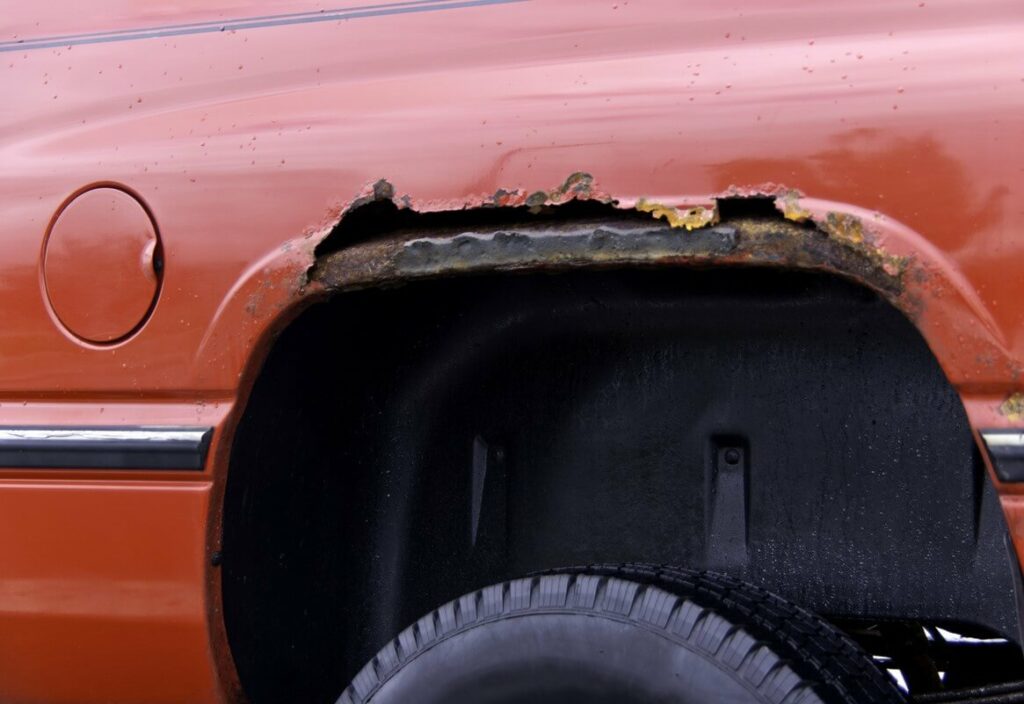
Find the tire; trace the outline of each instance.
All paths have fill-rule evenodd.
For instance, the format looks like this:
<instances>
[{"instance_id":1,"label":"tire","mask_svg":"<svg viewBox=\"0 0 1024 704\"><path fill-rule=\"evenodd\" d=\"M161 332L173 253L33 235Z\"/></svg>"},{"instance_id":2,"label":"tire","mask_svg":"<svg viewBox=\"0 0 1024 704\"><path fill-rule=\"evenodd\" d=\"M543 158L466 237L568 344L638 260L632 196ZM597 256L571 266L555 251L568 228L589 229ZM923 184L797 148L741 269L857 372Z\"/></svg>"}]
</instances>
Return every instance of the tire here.
<instances>
[{"instance_id":1,"label":"tire","mask_svg":"<svg viewBox=\"0 0 1024 704\"><path fill-rule=\"evenodd\" d=\"M895 704L904 700L890 681L850 639L818 617L766 591L720 575L638 565L575 568L502 583L462 596L420 619L378 652L341 695L336 704L442 704L510 704L520 702L648 702L748 704Z\"/></svg>"}]
</instances>

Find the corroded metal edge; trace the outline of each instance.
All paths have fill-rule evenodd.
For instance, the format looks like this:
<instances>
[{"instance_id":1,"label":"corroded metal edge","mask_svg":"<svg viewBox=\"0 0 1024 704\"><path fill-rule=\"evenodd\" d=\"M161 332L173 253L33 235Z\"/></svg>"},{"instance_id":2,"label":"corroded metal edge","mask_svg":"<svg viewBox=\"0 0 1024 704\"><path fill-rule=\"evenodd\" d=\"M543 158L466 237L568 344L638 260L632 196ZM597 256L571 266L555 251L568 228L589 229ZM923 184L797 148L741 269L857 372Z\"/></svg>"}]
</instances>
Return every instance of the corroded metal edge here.
<instances>
[{"instance_id":1,"label":"corroded metal edge","mask_svg":"<svg viewBox=\"0 0 1024 704\"><path fill-rule=\"evenodd\" d=\"M892 298L902 295L904 264L862 240L835 236L816 227L799 224L780 219L740 219L688 230L657 220L611 217L600 220L552 224L541 221L493 228L451 229L445 232L403 232L389 238L358 244L318 257L309 277L329 291L348 290L409 280L468 273L640 265L743 265L831 271L861 282Z\"/></svg>"}]
</instances>

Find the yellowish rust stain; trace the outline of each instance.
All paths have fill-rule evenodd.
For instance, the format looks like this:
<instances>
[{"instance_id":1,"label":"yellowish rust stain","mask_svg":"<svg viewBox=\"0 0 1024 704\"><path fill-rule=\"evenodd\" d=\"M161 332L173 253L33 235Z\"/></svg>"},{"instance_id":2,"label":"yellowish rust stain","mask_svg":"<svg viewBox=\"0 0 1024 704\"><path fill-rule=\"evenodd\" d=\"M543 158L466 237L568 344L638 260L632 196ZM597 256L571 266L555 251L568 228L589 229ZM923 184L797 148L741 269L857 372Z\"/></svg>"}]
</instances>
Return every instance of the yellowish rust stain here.
<instances>
[{"instance_id":1,"label":"yellowish rust stain","mask_svg":"<svg viewBox=\"0 0 1024 704\"><path fill-rule=\"evenodd\" d=\"M908 258L890 254L878 247L871 245L866 234L864 225L861 219L855 216L839 212L828 212L823 222L819 223L829 236L848 245L861 249L870 248L870 254L881 266L884 271L891 276L900 276L908 264Z\"/></svg>"},{"instance_id":2,"label":"yellowish rust stain","mask_svg":"<svg viewBox=\"0 0 1024 704\"><path fill-rule=\"evenodd\" d=\"M672 228L685 228L688 232L717 222L717 213L715 208L709 208L701 206L685 209L681 209L641 199L635 204L635 209L641 212L650 213L653 217L666 220Z\"/></svg>"},{"instance_id":3,"label":"yellowish rust stain","mask_svg":"<svg viewBox=\"0 0 1024 704\"><path fill-rule=\"evenodd\" d=\"M854 216L837 212L828 212L823 227L833 238L854 244L860 244L864 242L864 227L860 219Z\"/></svg>"},{"instance_id":4,"label":"yellowish rust stain","mask_svg":"<svg viewBox=\"0 0 1024 704\"><path fill-rule=\"evenodd\" d=\"M1024 393L1020 392L1016 392L1008 397L999 407L999 412L1010 421L1019 421L1024 420Z\"/></svg>"},{"instance_id":5,"label":"yellowish rust stain","mask_svg":"<svg viewBox=\"0 0 1024 704\"><path fill-rule=\"evenodd\" d=\"M791 190L776 198L776 202L777 206L782 213L785 219L795 222L804 222L812 218L812 213L800 205L799 200L801 194L797 191Z\"/></svg>"}]
</instances>

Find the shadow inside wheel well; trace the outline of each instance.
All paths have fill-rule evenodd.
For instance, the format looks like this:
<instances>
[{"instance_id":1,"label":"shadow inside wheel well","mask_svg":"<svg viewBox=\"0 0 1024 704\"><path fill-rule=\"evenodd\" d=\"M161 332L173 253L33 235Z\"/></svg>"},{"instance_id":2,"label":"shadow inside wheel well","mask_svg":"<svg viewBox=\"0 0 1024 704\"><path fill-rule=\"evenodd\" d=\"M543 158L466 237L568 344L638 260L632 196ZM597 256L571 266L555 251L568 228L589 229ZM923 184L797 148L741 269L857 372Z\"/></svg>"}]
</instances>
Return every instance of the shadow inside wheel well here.
<instances>
[{"instance_id":1,"label":"shadow inside wheel well","mask_svg":"<svg viewBox=\"0 0 1024 704\"><path fill-rule=\"evenodd\" d=\"M913 324L872 292L830 276L767 270L622 270L443 278L389 289L343 293L304 312L277 340L256 383L235 437L224 507L223 600L232 655L251 701L333 701L359 667L404 626L445 601L488 583L562 565L636 561L715 569L757 584L829 617L899 619L963 624L1016 638L1017 612L1005 526L959 400Z\"/></svg>"}]
</instances>

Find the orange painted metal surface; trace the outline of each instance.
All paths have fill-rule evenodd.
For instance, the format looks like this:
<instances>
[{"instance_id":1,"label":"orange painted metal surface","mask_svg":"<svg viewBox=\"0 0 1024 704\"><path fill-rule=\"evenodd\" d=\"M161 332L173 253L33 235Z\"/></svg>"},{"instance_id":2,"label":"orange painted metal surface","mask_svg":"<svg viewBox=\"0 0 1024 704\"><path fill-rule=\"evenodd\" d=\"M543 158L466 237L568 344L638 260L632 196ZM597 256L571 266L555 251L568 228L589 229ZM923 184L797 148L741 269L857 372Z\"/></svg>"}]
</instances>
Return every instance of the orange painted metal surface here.
<instances>
[{"instance_id":1,"label":"orange painted metal surface","mask_svg":"<svg viewBox=\"0 0 1024 704\"><path fill-rule=\"evenodd\" d=\"M208 558L217 545L219 505L232 423L272 332L318 291L306 281L315 246L370 183L386 177L406 207L434 211L521 200L583 170L623 208L647 201L685 209L727 193L790 193L785 207L794 217L855 218L873 248L913 262L904 304L962 397L974 427L1020 427L1024 421L1005 411L1004 401L1024 388L1024 237L1024 170L1014 155L1024 141L1024 6L1017 0L864 2L860 0L707 2L548 0L401 3L325 6L312 2L181 2L157 6L102 0L88 8L64 0L44 4L6 3L0 35L0 73L7 98L0 107L0 351L0 424L211 424L220 430L202 475L0 470L0 679L3 701L227 701L235 685L219 619L217 575ZM100 348L65 334L51 316L38 282L43 238L62 203L81 188L114 181L142 197L159 224L165 265L159 299L143 327L123 342ZM1004 505L1020 550L1018 487L1002 486Z\"/></svg>"},{"instance_id":2,"label":"orange painted metal surface","mask_svg":"<svg viewBox=\"0 0 1024 704\"><path fill-rule=\"evenodd\" d=\"M115 485L79 479L6 481L0 488L0 554L4 563L0 586L0 660L0 700L61 702L98 701L169 702L210 701L216 696L217 682L210 666L206 640L204 572L205 532L209 487L201 483L168 483L124 480Z\"/></svg>"}]
</instances>

